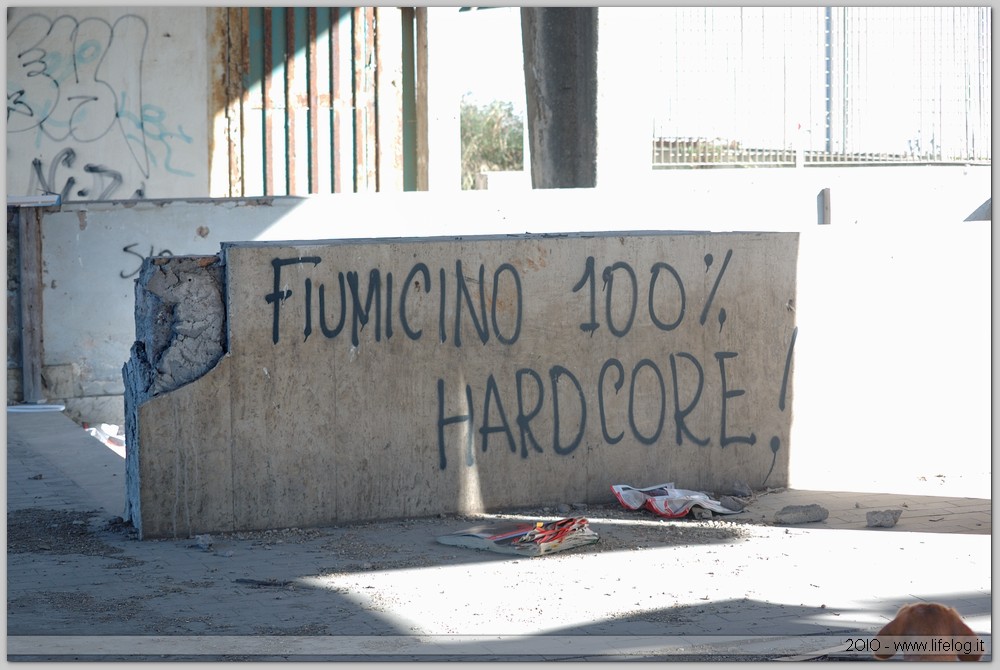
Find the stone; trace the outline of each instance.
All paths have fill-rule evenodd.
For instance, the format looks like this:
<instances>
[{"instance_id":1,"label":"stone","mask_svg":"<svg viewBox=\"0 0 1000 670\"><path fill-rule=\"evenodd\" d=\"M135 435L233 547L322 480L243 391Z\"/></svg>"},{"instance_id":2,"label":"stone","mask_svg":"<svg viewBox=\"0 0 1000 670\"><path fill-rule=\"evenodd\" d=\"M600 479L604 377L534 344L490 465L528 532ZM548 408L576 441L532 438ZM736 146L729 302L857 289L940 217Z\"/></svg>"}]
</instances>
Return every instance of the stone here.
<instances>
[{"instance_id":1,"label":"stone","mask_svg":"<svg viewBox=\"0 0 1000 670\"><path fill-rule=\"evenodd\" d=\"M571 507L567 504L563 503L558 505L557 509L558 513L563 514L567 514L571 511Z\"/></svg>"},{"instance_id":2,"label":"stone","mask_svg":"<svg viewBox=\"0 0 1000 670\"><path fill-rule=\"evenodd\" d=\"M889 509L891 510L872 511L866 512L866 527L878 527L891 528L895 526L899 518L902 513L902 509Z\"/></svg>"},{"instance_id":3,"label":"stone","mask_svg":"<svg viewBox=\"0 0 1000 670\"><path fill-rule=\"evenodd\" d=\"M728 510L737 511L742 511L745 507L744 502L733 496L728 495L724 495L719 498L720 504Z\"/></svg>"},{"instance_id":4,"label":"stone","mask_svg":"<svg viewBox=\"0 0 1000 670\"><path fill-rule=\"evenodd\" d=\"M784 507L775 514L775 523L788 525L823 521L828 517L829 513L825 507L817 504L811 504L807 505L789 505Z\"/></svg>"},{"instance_id":5,"label":"stone","mask_svg":"<svg viewBox=\"0 0 1000 670\"><path fill-rule=\"evenodd\" d=\"M697 506L691 507L691 514L694 519L701 520L705 520L713 518L713 513L711 510Z\"/></svg>"}]
</instances>

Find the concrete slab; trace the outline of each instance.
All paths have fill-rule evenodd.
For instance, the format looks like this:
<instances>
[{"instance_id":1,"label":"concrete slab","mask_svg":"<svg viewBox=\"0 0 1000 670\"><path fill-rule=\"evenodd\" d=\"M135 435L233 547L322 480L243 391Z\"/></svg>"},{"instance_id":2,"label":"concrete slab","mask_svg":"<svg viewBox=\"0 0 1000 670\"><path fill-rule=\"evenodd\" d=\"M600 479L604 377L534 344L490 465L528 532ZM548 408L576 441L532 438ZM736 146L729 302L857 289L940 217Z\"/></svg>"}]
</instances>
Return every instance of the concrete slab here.
<instances>
[{"instance_id":1,"label":"concrete slab","mask_svg":"<svg viewBox=\"0 0 1000 670\"><path fill-rule=\"evenodd\" d=\"M738 478L755 487L787 484L792 413L798 233L712 233L638 232L226 244L223 248L226 293L226 355L211 371L189 384L140 404L130 477L130 518L145 538L462 512L557 501L606 502L610 482L647 486L665 481L655 472L668 472L678 488L718 488Z\"/></svg>"}]
</instances>

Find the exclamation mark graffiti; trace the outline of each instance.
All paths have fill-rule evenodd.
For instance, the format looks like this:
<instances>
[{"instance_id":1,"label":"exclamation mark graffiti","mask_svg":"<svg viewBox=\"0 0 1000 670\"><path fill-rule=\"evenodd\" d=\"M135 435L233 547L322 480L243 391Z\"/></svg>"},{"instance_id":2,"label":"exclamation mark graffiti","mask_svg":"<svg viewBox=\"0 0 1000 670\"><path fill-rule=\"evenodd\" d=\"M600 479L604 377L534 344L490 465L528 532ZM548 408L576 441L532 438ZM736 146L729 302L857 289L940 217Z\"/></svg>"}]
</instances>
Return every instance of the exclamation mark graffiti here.
<instances>
[{"instance_id":1,"label":"exclamation mark graffiti","mask_svg":"<svg viewBox=\"0 0 1000 670\"><path fill-rule=\"evenodd\" d=\"M787 395L789 376L793 353L798 329L796 325L793 329L787 352L782 381L780 390L778 407L782 412L785 411ZM776 462L776 457L781 446L781 442L779 436L773 436L770 441L770 448L772 452L772 464L762 484L766 482L772 472Z\"/></svg>"}]
</instances>

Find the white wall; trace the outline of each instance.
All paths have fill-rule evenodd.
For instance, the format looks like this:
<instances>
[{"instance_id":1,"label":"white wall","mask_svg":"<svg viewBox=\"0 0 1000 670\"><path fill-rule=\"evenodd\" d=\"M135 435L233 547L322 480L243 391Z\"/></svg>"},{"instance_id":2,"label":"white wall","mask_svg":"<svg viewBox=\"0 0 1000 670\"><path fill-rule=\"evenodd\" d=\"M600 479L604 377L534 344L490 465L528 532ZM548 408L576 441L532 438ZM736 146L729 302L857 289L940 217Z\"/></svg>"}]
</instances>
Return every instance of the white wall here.
<instances>
[{"instance_id":1,"label":"white wall","mask_svg":"<svg viewBox=\"0 0 1000 670\"><path fill-rule=\"evenodd\" d=\"M64 200L98 200L130 198L197 197L208 196L208 63L207 9L201 8L159 7L22 7L8 9L7 70L8 117L7 121L7 195L37 195L47 191L64 195Z\"/></svg>"}]
</instances>

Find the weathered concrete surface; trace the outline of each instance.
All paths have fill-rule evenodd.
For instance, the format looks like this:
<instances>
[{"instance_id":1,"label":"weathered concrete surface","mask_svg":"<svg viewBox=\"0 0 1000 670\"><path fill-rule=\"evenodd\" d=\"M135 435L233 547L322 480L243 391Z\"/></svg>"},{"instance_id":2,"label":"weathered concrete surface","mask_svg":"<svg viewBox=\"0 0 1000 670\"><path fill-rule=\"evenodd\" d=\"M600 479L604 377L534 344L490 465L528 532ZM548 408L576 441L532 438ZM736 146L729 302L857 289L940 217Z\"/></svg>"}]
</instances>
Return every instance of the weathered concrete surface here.
<instances>
[{"instance_id":1,"label":"weathered concrete surface","mask_svg":"<svg viewBox=\"0 0 1000 670\"><path fill-rule=\"evenodd\" d=\"M792 370L795 312L786 306L794 300L798 237L795 233L663 234L530 236L319 243L237 243L223 246L227 293L228 355L202 378L170 393L159 394L138 408L141 503L133 521L145 537L240 529L298 526L560 502L609 500L611 483L647 486L668 479L685 488L715 489L741 479L756 487L786 484L792 407Z\"/></svg>"},{"instance_id":2,"label":"weathered concrete surface","mask_svg":"<svg viewBox=\"0 0 1000 670\"><path fill-rule=\"evenodd\" d=\"M187 432L186 416L193 410L181 406L181 411L163 420L175 422L178 441L164 446L153 437L145 440L141 428L158 425L155 421L140 425L136 411L151 397L180 388L202 376L219 362L224 352L225 308L223 302L223 272L217 256L146 258L136 281L135 318L136 341L122 372L125 390L126 438L126 516L139 527L142 507L171 506L171 524L175 528L192 514L187 502L189 487L197 487L197 499L206 501L209 507L195 511L199 518L211 518L226 506L226 500L218 500L212 491L232 485L229 480L218 482L198 477L203 472L209 477L217 476L226 469L226 463L211 459L224 445L210 428L200 427L204 435ZM157 458L172 458L173 468L144 468L152 459L142 456L146 444L158 450ZM224 399L226 395L217 393L198 402L202 412L213 408L213 401ZM219 406L216 421L223 420L226 406ZM169 501L159 498L160 491L169 491ZM171 489L171 483L182 487Z\"/></svg>"},{"instance_id":3,"label":"weathered concrete surface","mask_svg":"<svg viewBox=\"0 0 1000 670\"><path fill-rule=\"evenodd\" d=\"M152 394L174 389L200 377L222 357L225 317L222 270L217 256L201 257L161 258L146 259L136 285L136 314L137 336L155 373L150 390Z\"/></svg>"},{"instance_id":4,"label":"weathered concrete surface","mask_svg":"<svg viewBox=\"0 0 1000 670\"><path fill-rule=\"evenodd\" d=\"M523 7L521 11L522 36L531 180L534 188L590 188L597 184L597 95L598 7Z\"/></svg>"},{"instance_id":5,"label":"weathered concrete surface","mask_svg":"<svg viewBox=\"0 0 1000 670\"><path fill-rule=\"evenodd\" d=\"M891 509L887 510L875 510L866 512L866 527L880 527L891 528L895 526L902 513L903 509Z\"/></svg>"}]
</instances>

